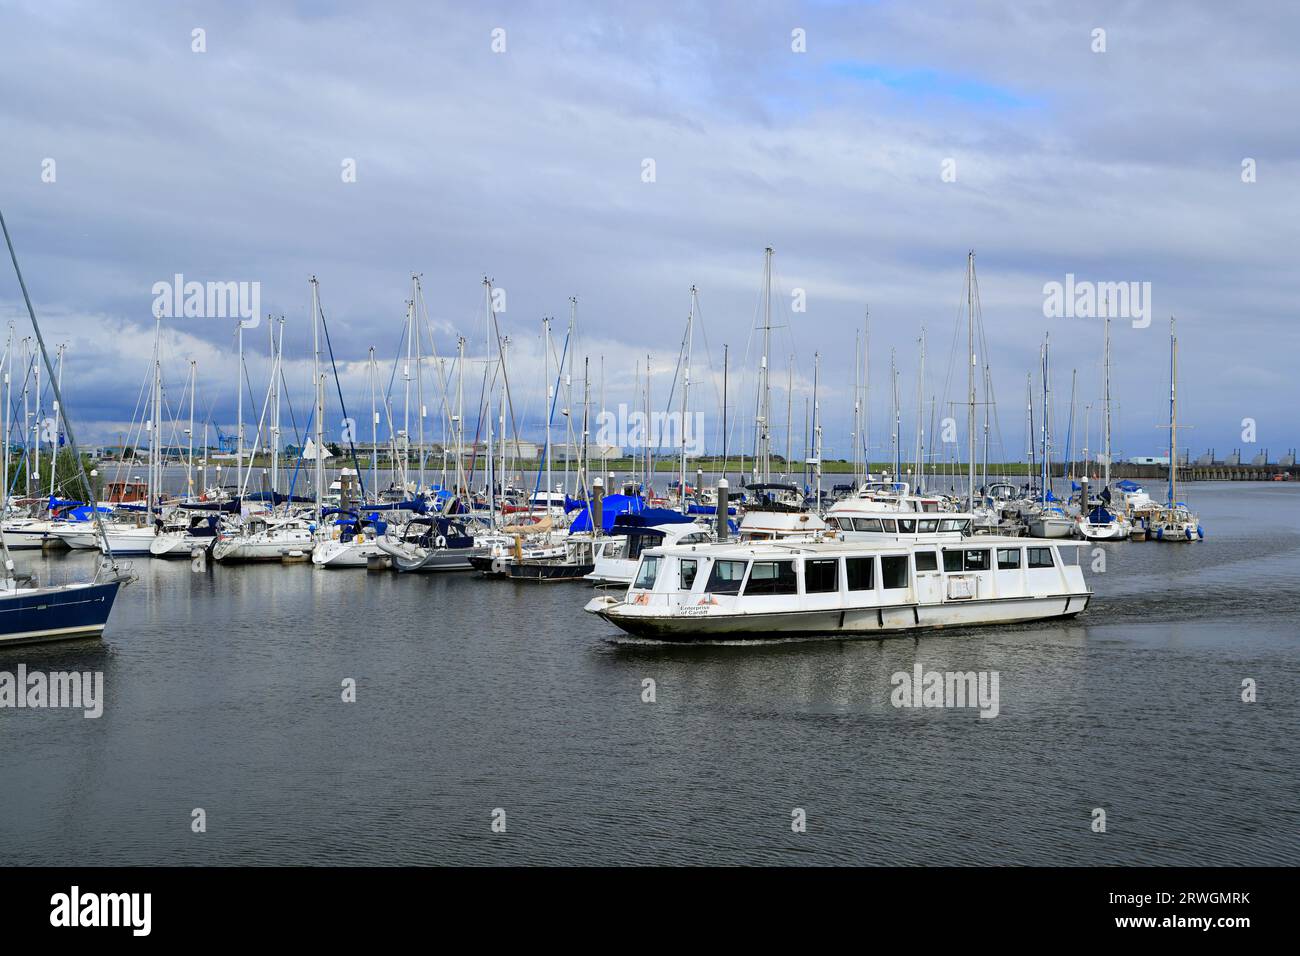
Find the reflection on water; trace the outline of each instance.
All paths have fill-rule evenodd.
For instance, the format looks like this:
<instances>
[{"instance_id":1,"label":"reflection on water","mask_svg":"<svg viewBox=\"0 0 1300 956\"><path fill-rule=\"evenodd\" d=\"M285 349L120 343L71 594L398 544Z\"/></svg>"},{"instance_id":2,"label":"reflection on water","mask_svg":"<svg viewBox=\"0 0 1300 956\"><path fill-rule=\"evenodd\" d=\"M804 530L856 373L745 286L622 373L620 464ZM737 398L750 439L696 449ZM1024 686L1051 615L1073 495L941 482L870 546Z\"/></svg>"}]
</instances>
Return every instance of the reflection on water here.
<instances>
[{"instance_id":1,"label":"reflection on water","mask_svg":"<svg viewBox=\"0 0 1300 956\"><path fill-rule=\"evenodd\" d=\"M107 689L104 717L87 721L79 711L0 710L0 863L856 863L1203 864L1300 863L1300 701L1300 488L1244 484L1189 487L1208 531L1204 543L1103 545L1107 573L1089 575L1098 599L1075 621L852 641L829 639L682 647L631 640L580 610L589 590L580 584L527 585L452 575L400 576L297 566L216 567L195 575L187 562L133 561L141 580L122 592L105 641L0 651L0 669L103 670ZM894 709L889 678L919 662L928 670L998 670L1001 715L989 721L972 709ZM90 555L19 555L20 564L60 573L90 568ZM1242 679L1258 681L1258 703L1240 702ZM507 833L490 832L492 810L507 810ZM790 831L795 806L807 810L807 833ZM207 833L189 831L195 807L207 811ZM357 681L357 703L340 701L344 678ZM1096 806L1107 812L1106 834L1089 829ZM655 703L642 703L644 680L655 681Z\"/></svg>"}]
</instances>

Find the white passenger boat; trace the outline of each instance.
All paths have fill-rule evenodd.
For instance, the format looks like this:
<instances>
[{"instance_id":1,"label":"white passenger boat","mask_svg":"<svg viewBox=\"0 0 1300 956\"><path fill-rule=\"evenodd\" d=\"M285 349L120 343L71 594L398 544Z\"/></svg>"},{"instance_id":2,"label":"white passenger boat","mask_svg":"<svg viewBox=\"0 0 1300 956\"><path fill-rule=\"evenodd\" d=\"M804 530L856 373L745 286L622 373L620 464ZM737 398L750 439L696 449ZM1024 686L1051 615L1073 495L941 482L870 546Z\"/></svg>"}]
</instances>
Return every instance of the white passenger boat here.
<instances>
[{"instance_id":1,"label":"white passenger boat","mask_svg":"<svg viewBox=\"0 0 1300 956\"><path fill-rule=\"evenodd\" d=\"M644 552L634 582L622 598L602 594L584 608L636 636L676 641L837 634L851 635L1071 617L1087 608L1091 594L1077 560L1078 541L1033 542L1022 538L988 536L952 544L904 542L714 544L657 548Z\"/></svg>"},{"instance_id":2,"label":"white passenger boat","mask_svg":"<svg viewBox=\"0 0 1300 956\"><path fill-rule=\"evenodd\" d=\"M916 496L910 503L913 508L901 509L887 505L881 506L868 499L858 498L845 498L835 503L828 512L825 521L827 534L845 541L874 540L893 540L901 538L929 539L937 537L959 539L973 534L975 516L968 512L948 512L940 509L938 499L924 499Z\"/></svg>"}]
</instances>

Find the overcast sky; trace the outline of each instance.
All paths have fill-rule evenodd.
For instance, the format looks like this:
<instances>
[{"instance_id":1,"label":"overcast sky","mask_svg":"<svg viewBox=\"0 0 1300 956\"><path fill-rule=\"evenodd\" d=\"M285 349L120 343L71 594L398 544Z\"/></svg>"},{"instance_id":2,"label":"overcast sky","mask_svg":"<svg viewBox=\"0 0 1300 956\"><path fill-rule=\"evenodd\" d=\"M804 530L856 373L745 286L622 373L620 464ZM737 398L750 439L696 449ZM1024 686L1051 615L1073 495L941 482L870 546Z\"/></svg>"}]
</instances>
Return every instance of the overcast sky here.
<instances>
[{"instance_id":1,"label":"overcast sky","mask_svg":"<svg viewBox=\"0 0 1300 956\"><path fill-rule=\"evenodd\" d=\"M794 355L796 444L817 354L826 457L850 457L855 334L870 307L871 445L877 459L889 450L891 348L897 352L905 449L915 429L919 334L927 329L926 405L964 401L963 287L967 250L973 248L1005 457L1023 457L1026 379L1049 332L1058 454L1064 443L1072 370L1078 369L1076 451L1087 404L1098 439L1102 330L1097 318L1044 317L1045 282L1151 282L1151 324L1112 323L1117 454L1158 454L1167 440L1169 315L1179 318L1183 442L1194 450L1282 451L1297 443L1299 124L1295 123L1300 13L1279 4L1086 4L952 2L657 4L72 3L44 1L0 4L0 199L50 344L67 342L67 406L88 439L107 439L131 421L150 361L156 281L258 281L263 311L286 316L285 357L298 421L310 403L310 275L316 275L350 412L367 420L366 350L375 347L388 388L414 272L420 272L439 354L454 355L459 332L472 359L487 355L482 280L486 274L507 293L501 331L511 337L511 375L520 426L535 436L542 420L541 318L555 315L559 349L572 295L578 297L577 357L591 356L594 393L603 356L607 404L633 400L633 377L651 355L655 407L667 400L694 284L701 303L694 344L696 400L715 446L721 352L730 345L732 422L752 418L764 246L775 248L775 450L784 450L786 366ZM190 359L197 361L199 415L229 429L236 416L235 322L215 317L163 320L168 402L179 407ZM247 333L252 392L259 403L266 387L267 325ZM9 267L0 283L0 318L26 336L29 324ZM467 364L466 405L477 405L483 365ZM1257 421L1258 445L1242 444L1242 419Z\"/></svg>"}]
</instances>

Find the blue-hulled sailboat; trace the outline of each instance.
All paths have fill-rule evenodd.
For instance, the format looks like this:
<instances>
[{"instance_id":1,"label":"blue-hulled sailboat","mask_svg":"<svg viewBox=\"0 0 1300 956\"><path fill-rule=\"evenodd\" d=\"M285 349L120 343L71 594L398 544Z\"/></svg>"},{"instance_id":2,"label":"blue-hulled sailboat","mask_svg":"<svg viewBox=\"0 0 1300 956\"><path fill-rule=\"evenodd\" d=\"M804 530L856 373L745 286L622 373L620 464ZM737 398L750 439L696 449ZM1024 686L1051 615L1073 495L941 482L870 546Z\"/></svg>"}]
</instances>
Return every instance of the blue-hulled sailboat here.
<instances>
[{"instance_id":1,"label":"blue-hulled sailboat","mask_svg":"<svg viewBox=\"0 0 1300 956\"><path fill-rule=\"evenodd\" d=\"M104 630L118 592L126 577L119 569L110 550L91 581L43 586L30 575L18 573L1 535L0 556L4 560L0 573L0 646L83 637L99 637ZM73 430L30 298L4 218L0 213L0 224L40 349L63 421L68 445L76 461L86 500L90 503L93 522L102 527L102 519L96 506L95 497L74 437ZM6 489L0 491L0 513L4 512Z\"/></svg>"}]
</instances>

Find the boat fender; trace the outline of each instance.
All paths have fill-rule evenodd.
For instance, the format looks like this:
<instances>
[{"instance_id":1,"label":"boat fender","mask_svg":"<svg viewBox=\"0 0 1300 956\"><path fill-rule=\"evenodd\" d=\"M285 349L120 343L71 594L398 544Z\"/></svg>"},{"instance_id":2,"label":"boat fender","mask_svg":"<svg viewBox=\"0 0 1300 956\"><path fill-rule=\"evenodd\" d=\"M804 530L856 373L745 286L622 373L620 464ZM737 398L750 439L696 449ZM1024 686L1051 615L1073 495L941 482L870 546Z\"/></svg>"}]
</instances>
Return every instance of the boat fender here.
<instances>
[{"instance_id":1,"label":"boat fender","mask_svg":"<svg viewBox=\"0 0 1300 956\"><path fill-rule=\"evenodd\" d=\"M1197 537L1203 540L1204 536L1204 532L1203 528L1198 526L1197 531Z\"/></svg>"},{"instance_id":2,"label":"boat fender","mask_svg":"<svg viewBox=\"0 0 1300 956\"><path fill-rule=\"evenodd\" d=\"M435 546L440 549L446 547L446 540L445 536L439 535L435 540Z\"/></svg>"}]
</instances>

